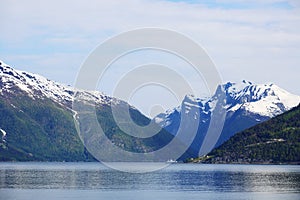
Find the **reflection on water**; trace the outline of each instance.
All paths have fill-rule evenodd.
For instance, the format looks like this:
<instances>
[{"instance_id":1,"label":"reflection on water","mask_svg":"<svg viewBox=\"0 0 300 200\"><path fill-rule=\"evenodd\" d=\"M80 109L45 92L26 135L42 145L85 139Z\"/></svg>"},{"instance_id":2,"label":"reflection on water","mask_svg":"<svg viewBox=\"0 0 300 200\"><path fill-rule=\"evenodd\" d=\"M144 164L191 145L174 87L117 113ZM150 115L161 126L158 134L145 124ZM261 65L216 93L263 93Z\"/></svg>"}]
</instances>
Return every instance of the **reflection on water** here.
<instances>
[{"instance_id":1,"label":"reflection on water","mask_svg":"<svg viewBox=\"0 0 300 200\"><path fill-rule=\"evenodd\" d=\"M255 199L259 195L266 195L272 199L277 198L296 199L300 199L300 166L273 166L251 165L211 165L189 164L175 164L156 172L140 174L134 174L116 171L109 169L98 163L0 163L0 199L6 195L7 199L25 199L26 195L31 194L40 194L45 197L66 192L64 199L73 194L79 193L75 196L86 193L85 198L94 193L97 193L93 197L99 197L99 195L115 196L122 194L123 199L135 199L139 194L143 194L144 199L152 199L156 195L163 196L165 200L174 195L180 199L180 196L193 198L197 199L199 196L212 199L247 199ZM48 192L53 190L53 195Z\"/></svg>"}]
</instances>

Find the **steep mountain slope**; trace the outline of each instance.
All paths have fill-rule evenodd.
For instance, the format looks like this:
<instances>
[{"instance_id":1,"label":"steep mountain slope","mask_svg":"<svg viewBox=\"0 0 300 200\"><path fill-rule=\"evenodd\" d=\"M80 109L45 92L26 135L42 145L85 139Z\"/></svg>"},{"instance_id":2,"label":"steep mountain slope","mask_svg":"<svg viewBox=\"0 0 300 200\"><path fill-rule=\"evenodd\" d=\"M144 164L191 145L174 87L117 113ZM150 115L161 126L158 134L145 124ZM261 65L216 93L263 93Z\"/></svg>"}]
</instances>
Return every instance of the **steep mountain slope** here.
<instances>
[{"instance_id":1,"label":"steep mountain slope","mask_svg":"<svg viewBox=\"0 0 300 200\"><path fill-rule=\"evenodd\" d=\"M175 135L179 129L181 119L186 118L192 121L199 121L199 125L196 137L190 148L190 152L196 157L206 136L214 109L220 93L225 93L225 108L226 116L223 129L215 147L221 145L236 133L246 129L280 114L291 109L299 104L300 100L300 96L293 95L273 84L254 84L250 82L244 81L242 83L238 84L230 82L222 86L223 90L218 89L212 97L208 98L196 98L190 95L185 97L180 107L157 116L154 120L171 133ZM189 132L189 127L186 125L185 132Z\"/></svg>"},{"instance_id":2,"label":"steep mountain slope","mask_svg":"<svg viewBox=\"0 0 300 200\"><path fill-rule=\"evenodd\" d=\"M84 148L75 130L72 114L61 106L52 102L48 99L43 100L37 99L33 100L27 96L19 93L17 95L4 98L0 97L0 128L6 132L5 139L3 143L5 148L0 150L0 160L28 160L71 161L83 160L87 159ZM16 93L21 91L14 90Z\"/></svg>"},{"instance_id":3,"label":"steep mountain slope","mask_svg":"<svg viewBox=\"0 0 300 200\"><path fill-rule=\"evenodd\" d=\"M286 163L300 163L300 104L299 106L283 114L269 120L237 134L232 137L226 142L218 148L214 149L208 156L208 159L202 162L211 163Z\"/></svg>"},{"instance_id":4,"label":"steep mountain slope","mask_svg":"<svg viewBox=\"0 0 300 200\"><path fill-rule=\"evenodd\" d=\"M41 76L26 72L15 70L9 66L0 61L0 126L2 139L0 141L0 160L35 160L58 161L82 161L95 160L84 147L76 131L73 116L75 112L72 108L72 104L74 100L74 94L80 95L82 103L92 102L96 107L97 118L109 139L117 146L127 151L136 152L149 152L159 148L169 142L174 137L167 132L163 130L153 137L144 139L135 138L122 131L115 123L111 110L114 108L123 114L129 106L129 114L137 124L144 125L149 124L151 120L146 117L133 107L124 102L114 98L109 97L99 92L76 90L72 88L49 80ZM129 130L132 130L130 123L125 124Z\"/></svg>"}]
</instances>

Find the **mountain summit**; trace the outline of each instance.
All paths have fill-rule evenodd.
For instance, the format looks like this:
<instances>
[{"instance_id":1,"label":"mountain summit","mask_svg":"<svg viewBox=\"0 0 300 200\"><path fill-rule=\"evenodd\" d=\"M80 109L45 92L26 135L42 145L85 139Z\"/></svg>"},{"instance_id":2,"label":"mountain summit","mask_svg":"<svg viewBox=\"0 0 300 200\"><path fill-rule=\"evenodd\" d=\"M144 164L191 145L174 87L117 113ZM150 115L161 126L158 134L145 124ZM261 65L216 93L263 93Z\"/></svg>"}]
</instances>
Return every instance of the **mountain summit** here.
<instances>
[{"instance_id":1,"label":"mountain summit","mask_svg":"<svg viewBox=\"0 0 300 200\"><path fill-rule=\"evenodd\" d=\"M282 113L287 111L296 106L297 106L300 101L300 97L296 95L291 94L277 86L273 84L254 84L250 82L244 81L240 84L227 82L224 86L226 93L228 106L227 110L233 112L242 109L250 113L268 117L274 117Z\"/></svg>"},{"instance_id":2,"label":"mountain summit","mask_svg":"<svg viewBox=\"0 0 300 200\"><path fill-rule=\"evenodd\" d=\"M209 98L197 98L191 95L186 96L179 107L165 113L160 114L154 118L154 121L160 124L166 130L175 135L179 131L189 132L189 126L180 126L181 120L186 119L185 121L199 121L198 131L192 144L189 150L194 156L198 156L200 150L207 133L214 109L220 93L224 93L225 99L225 103L224 107L226 114L224 126L220 136L214 147L221 145L236 133L246 129L259 123L267 120L291 109L299 104L300 100L300 96L294 95L273 84L255 84L245 80L240 83L235 83L229 82L221 86L222 90L219 88L213 96ZM180 139L185 140L185 138Z\"/></svg>"},{"instance_id":3,"label":"mountain summit","mask_svg":"<svg viewBox=\"0 0 300 200\"><path fill-rule=\"evenodd\" d=\"M86 100L91 100L97 103L109 103L110 101L121 102L117 99L114 99L104 95L103 93L95 91L84 91L76 90L72 87L52 81L42 76L24 71L16 70L11 67L0 60L0 94L9 93L13 93L13 91L18 91L26 94L33 99L38 98L42 99L47 98L58 103L71 107L71 103L72 103L75 92L83 92L86 97Z\"/></svg>"}]
</instances>

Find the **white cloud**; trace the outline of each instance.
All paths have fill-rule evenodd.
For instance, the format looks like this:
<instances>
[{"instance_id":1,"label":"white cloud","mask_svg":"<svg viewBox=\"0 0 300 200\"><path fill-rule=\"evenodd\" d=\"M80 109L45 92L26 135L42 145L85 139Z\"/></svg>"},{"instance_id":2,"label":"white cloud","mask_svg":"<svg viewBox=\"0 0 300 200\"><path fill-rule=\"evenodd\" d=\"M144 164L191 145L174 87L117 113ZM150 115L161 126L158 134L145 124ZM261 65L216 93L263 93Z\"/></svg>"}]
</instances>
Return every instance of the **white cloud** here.
<instances>
[{"instance_id":1,"label":"white cloud","mask_svg":"<svg viewBox=\"0 0 300 200\"><path fill-rule=\"evenodd\" d=\"M225 80L237 81L246 78L259 82L274 82L295 93L300 94L296 75L300 73L300 59L299 55L300 45L300 20L299 1L295 0L286 1L293 9L258 6L250 9L240 8L225 9L221 7L207 7L206 5L178 2L147 0L117 1L98 1L94 0L86 2L61 0L57 1L30 1L2 0L0 10L0 24L1 28L0 43L0 52L5 62L17 65L21 63L35 64L44 71L44 75L49 74L53 77L66 77L61 81L73 83L75 73L70 73L66 71L77 69L91 50L102 41L120 32L140 27L160 27L175 30L187 35L202 45L208 52L217 65ZM254 0L251 4L263 5L284 2L281 0ZM218 0L217 2L234 4L249 2L244 0ZM53 64L57 65L62 64L64 71L53 71ZM23 58L36 54L31 60Z\"/></svg>"}]
</instances>

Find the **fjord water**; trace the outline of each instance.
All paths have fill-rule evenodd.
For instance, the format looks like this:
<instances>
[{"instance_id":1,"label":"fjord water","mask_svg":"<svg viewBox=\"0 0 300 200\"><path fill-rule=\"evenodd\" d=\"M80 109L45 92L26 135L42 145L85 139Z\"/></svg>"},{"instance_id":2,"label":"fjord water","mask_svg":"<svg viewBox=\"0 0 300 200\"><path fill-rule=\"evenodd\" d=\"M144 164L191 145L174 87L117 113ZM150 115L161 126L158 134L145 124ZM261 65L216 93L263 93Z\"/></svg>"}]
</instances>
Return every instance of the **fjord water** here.
<instances>
[{"instance_id":1,"label":"fjord water","mask_svg":"<svg viewBox=\"0 0 300 200\"><path fill-rule=\"evenodd\" d=\"M193 164L173 164L166 168L155 172L136 174L117 171L110 169L99 163L0 163L0 200L24 200L41 199L45 200L60 199L82 199L87 200L112 199L128 200L141 199L145 200L162 199L162 200L175 199L228 199L232 200L237 199L282 199L286 200L293 199L300 199L300 166L274 165L215 165Z\"/></svg>"}]
</instances>

